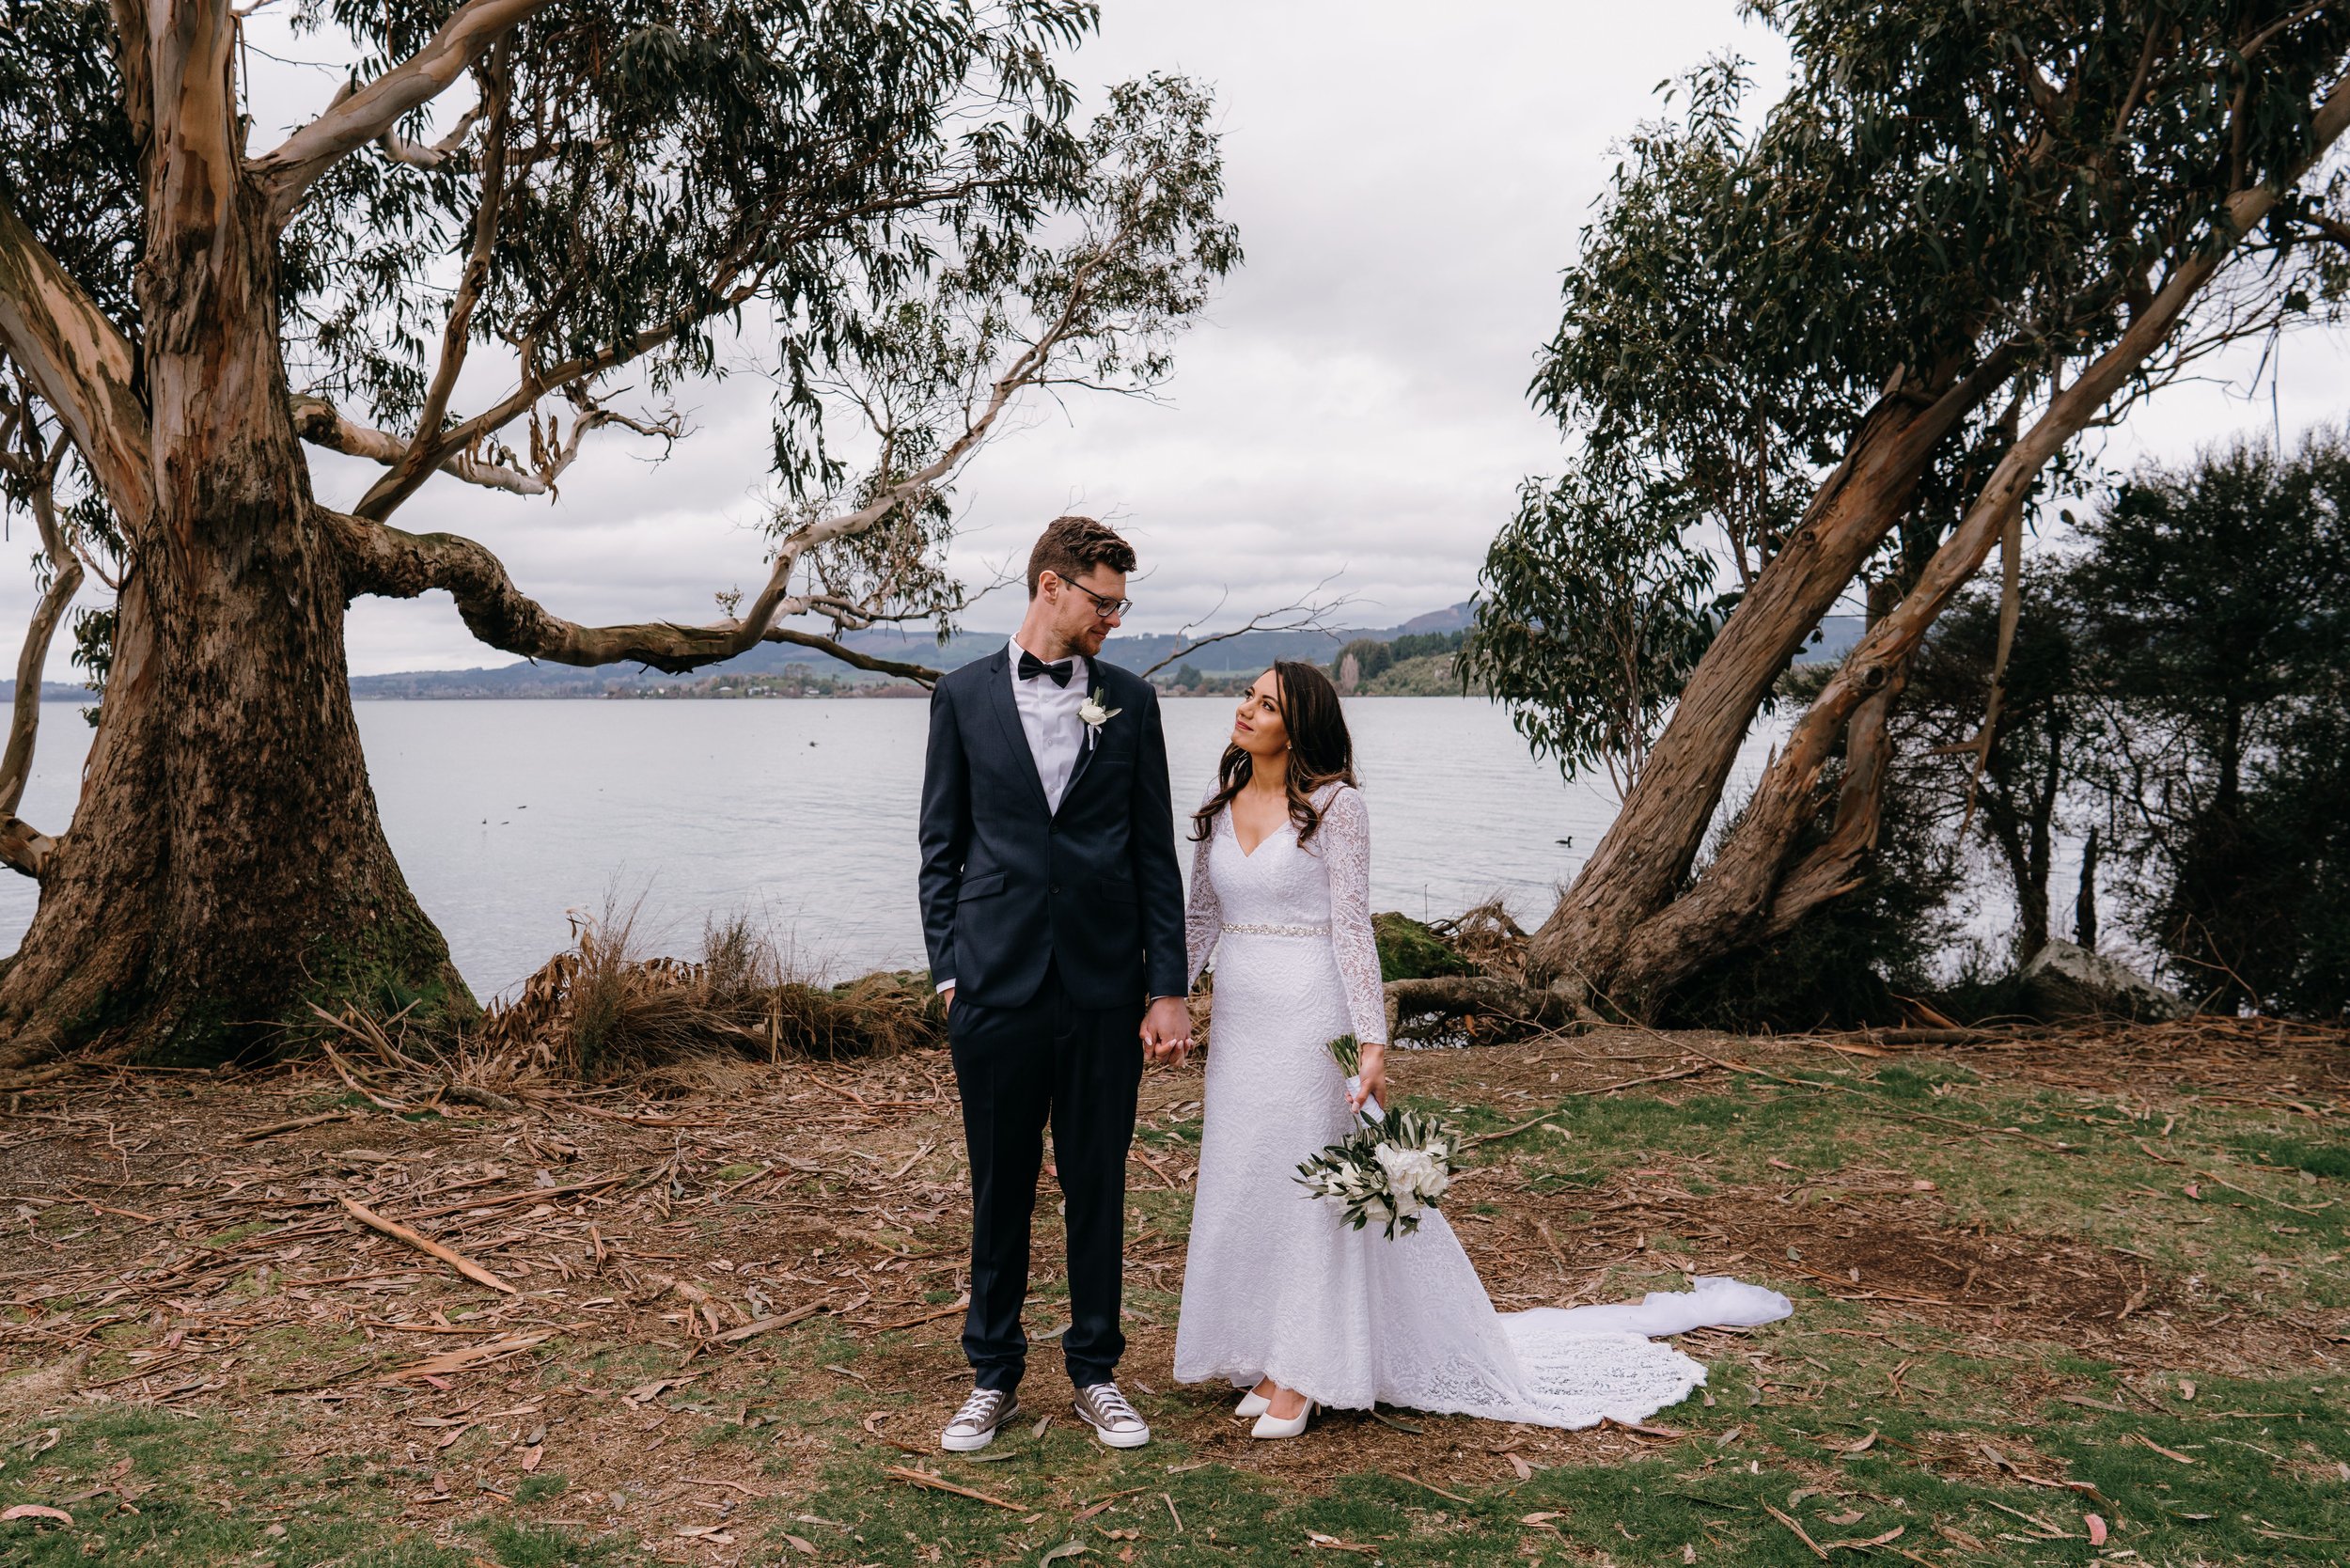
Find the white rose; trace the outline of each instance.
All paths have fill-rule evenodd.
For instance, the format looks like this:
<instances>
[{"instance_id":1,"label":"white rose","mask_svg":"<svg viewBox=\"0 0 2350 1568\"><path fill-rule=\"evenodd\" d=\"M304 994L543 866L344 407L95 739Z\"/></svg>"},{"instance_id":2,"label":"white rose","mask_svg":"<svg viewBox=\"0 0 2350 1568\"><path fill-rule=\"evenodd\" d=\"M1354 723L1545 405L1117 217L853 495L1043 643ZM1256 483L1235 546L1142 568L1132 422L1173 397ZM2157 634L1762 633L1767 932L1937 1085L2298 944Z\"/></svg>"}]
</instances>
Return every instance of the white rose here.
<instances>
[{"instance_id":1,"label":"white rose","mask_svg":"<svg viewBox=\"0 0 2350 1568\"><path fill-rule=\"evenodd\" d=\"M1374 1150L1374 1158L1386 1176L1398 1215L1414 1215L1432 1198L1440 1197L1448 1183L1441 1168L1425 1151L1402 1149L1383 1142Z\"/></svg>"}]
</instances>

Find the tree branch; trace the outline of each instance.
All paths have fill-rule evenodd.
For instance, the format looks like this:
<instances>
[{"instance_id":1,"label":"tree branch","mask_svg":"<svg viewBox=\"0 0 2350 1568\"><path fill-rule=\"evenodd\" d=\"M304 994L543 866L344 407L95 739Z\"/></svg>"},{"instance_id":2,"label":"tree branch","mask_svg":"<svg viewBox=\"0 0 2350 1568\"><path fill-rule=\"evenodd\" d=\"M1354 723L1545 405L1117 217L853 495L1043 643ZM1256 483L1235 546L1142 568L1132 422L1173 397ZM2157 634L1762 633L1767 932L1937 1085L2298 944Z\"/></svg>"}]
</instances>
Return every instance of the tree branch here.
<instances>
[{"instance_id":1,"label":"tree branch","mask_svg":"<svg viewBox=\"0 0 2350 1568\"><path fill-rule=\"evenodd\" d=\"M28 499L52 572L52 579L34 610L18 660L15 691L5 754L0 756L0 861L38 881L45 871L55 842L15 816L29 776L39 724L42 678L55 632L83 581L83 568L69 544L55 514L54 483L56 470L67 450L68 437L61 434L44 461L29 478Z\"/></svg>"},{"instance_id":2,"label":"tree branch","mask_svg":"<svg viewBox=\"0 0 2350 1568\"><path fill-rule=\"evenodd\" d=\"M934 684L944 672L917 664L889 660L857 651L828 636L790 628L773 627L765 634L765 640L817 650L856 668L908 679L926 686Z\"/></svg>"},{"instance_id":3,"label":"tree branch","mask_svg":"<svg viewBox=\"0 0 2350 1568\"><path fill-rule=\"evenodd\" d=\"M480 117L478 105L464 112L448 134L432 144L416 144L400 137L395 130L387 129L376 137L376 145L392 161L421 169L436 169L461 147Z\"/></svg>"},{"instance_id":4,"label":"tree branch","mask_svg":"<svg viewBox=\"0 0 2350 1568\"><path fill-rule=\"evenodd\" d=\"M435 588L450 592L469 631L482 642L509 652L581 667L634 661L675 675L735 656L765 640L818 650L859 668L929 682L939 677L933 668L869 655L821 635L774 625L750 635L746 619L696 627L666 621L587 628L554 616L518 588L494 555L478 542L453 534L413 535L385 525L320 509L345 563L346 591L408 599ZM776 607L796 614L801 606L788 604Z\"/></svg>"},{"instance_id":5,"label":"tree branch","mask_svg":"<svg viewBox=\"0 0 2350 1568\"><path fill-rule=\"evenodd\" d=\"M494 44L553 0L465 0L419 52L329 108L273 150L249 164L250 173L269 186L272 222L282 227L316 180L341 158L394 128L403 116L431 101L467 72Z\"/></svg>"},{"instance_id":6,"label":"tree branch","mask_svg":"<svg viewBox=\"0 0 2350 1568\"><path fill-rule=\"evenodd\" d=\"M411 445L390 432L351 421L324 399L306 394L291 399L291 416L297 435L313 445L393 466L404 462ZM540 476L501 463L482 460L460 451L444 456L437 469L478 486L526 496L548 494L554 487ZM572 448L575 455L577 428Z\"/></svg>"},{"instance_id":7,"label":"tree branch","mask_svg":"<svg viewBox=\"0 0 2350 1568\"><path fill-rule=\"evenodd\" d=\"M1259 632L1292 632L1327 629L1327 618L1355 601L1352 594L1325 602L1316 597L1332 579L1325 576L1304 599L1259 614L1239 628L1186 640L1193 627L1187 625L1177 632L1178 647L1141 673L1146 680L1167 666L1177 664L1200 649Z\"/></svg>"},{"instance_id":8,"label":"tree branch","mask_svg":"<svg viewBox=\"0 0 2350 1568\"><path fill-rule=\"evenodd\" d=\"M756 284L744 282L722 292L713 291L708 307L681 312L666 323L539 372L530 367L531 348L525 343L523 373L516 388L497 403L431 437L438 466L446 468L448 453L466 449L517 418L547 393L584 384L677 337L692 325L747 301L756 291ZM391 493L379 484L354 509L355 515L381 522L413 493L414 487ZM520 494L544 494L547 486L543 484ZM613 423L618 416L597 421Z\"/></svg>"},{"instance_id":9,"label":"tree branch","mask_svg":"<svg viewBox=\"0 0 2350 1568\"><path fill-rule=\"evenodd\" d=\"M470 251L445 325L441 355L416 419L416 437L354 509L364 515L384 516L427 479L442 451L439 434L446 420L449 400L467 353L471 320L488 275L504 195L510 86L505 68L508 46L502 39L492 52L489 68L483 74L483 88L491 106L483 150L480 186ZM553 475L540 476L551 485Z\"/></svg>"},{"instance_id":10,"label":"tree branch","mask_svg":"<svg viewBox=\"0 0 2350 1568\"><path fill-rule=\"evenodd\" d=\"M135 356L124 337L8 207L0 200L0 349L20 365L68 431L126 526L141 525L153 507L149 413L134 389Z\"/></svg>"}]
</instances>

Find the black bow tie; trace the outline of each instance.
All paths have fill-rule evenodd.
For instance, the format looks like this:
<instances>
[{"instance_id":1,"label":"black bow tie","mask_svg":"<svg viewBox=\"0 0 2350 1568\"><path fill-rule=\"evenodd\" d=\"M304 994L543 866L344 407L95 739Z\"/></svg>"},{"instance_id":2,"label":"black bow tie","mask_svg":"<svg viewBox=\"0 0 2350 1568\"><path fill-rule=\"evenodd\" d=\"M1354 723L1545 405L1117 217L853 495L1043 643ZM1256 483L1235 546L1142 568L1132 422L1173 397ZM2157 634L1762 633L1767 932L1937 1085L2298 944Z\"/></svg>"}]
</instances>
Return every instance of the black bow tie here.
<instances>
[{"instance_id":1,"label":"black bow tie","mask_svg":"<svg viewBox=\"0 0 2350 1568\"><path fill-rule=\"evenodd\" d=\"M1073 659L1065 659L1053 663L1045 663L1023 648L1018 666L1018 679L1025 681L1042 676L1050 678L1057 686L1066 687L1073 671Z\"/></svg>"}]
</instances>

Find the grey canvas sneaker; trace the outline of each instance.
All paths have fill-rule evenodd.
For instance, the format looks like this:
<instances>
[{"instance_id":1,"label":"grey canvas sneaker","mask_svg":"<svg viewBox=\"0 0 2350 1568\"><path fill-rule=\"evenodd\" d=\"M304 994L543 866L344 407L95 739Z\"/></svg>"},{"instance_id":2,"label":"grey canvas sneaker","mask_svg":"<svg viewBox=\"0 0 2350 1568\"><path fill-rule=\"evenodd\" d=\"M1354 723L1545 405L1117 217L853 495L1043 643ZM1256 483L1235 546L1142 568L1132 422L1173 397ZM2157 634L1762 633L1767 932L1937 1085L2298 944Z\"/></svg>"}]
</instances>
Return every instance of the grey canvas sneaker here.
<instances>
[{"instance_id":1,"label":"grey canvas sneaker","mask_svg":"<svg viewBox=\"0 0 2350 1568\"><path fill-rule=\"evenodd\" d=\"M992 1443L1000 1428L1022 1415L1014 1392L976 1388L945 1429L941 1440L941 1449L957 1453L979 1450Z\"/></svg>"},{"instance_id":2,"label":"grey canvas sneaker","mask_svg":"<svg viewBox=\"0 0 2350 1568\"><path fill-rule=\"evenodd\" d=\"M1112 1381L1077 1388L1074 1400L1075 1412L1094 1429L1102 1444L1116 1449L1138 1448L1150 1442L1150 1428Z\"/></svg>"}]
</instances>

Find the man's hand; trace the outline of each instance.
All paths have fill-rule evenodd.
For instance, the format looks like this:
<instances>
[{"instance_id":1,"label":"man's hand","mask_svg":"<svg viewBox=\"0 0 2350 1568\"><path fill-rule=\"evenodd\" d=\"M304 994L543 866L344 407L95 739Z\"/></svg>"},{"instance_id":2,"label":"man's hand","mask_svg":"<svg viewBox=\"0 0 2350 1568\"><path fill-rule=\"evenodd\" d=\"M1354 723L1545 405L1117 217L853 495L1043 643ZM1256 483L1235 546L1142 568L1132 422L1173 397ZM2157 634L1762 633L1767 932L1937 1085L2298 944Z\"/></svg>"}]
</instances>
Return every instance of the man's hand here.
<instances>
[{"instance_id":1,"label":"man's hand","mask_svg":"<svg viewBox=\"0 0 2350 1568\"><path fill-rule=\"evenodd\" d=\"M948 984L939 992L943 1009L949 1016L957 988L952 984Z\"/></svg>"},{"instance_id":2,"label":"man's hand","mask_svg":"<svg viewBox=\"0 0 2350 1568\"><path fill-rule=\"evenodd\" d=\"M1161 996L1151 1002L1139 1030L1147 1060L1183 1064L1191 1044L1190 1016L1185 999L1180 996Z\"/></svg>"}]
</instances>

